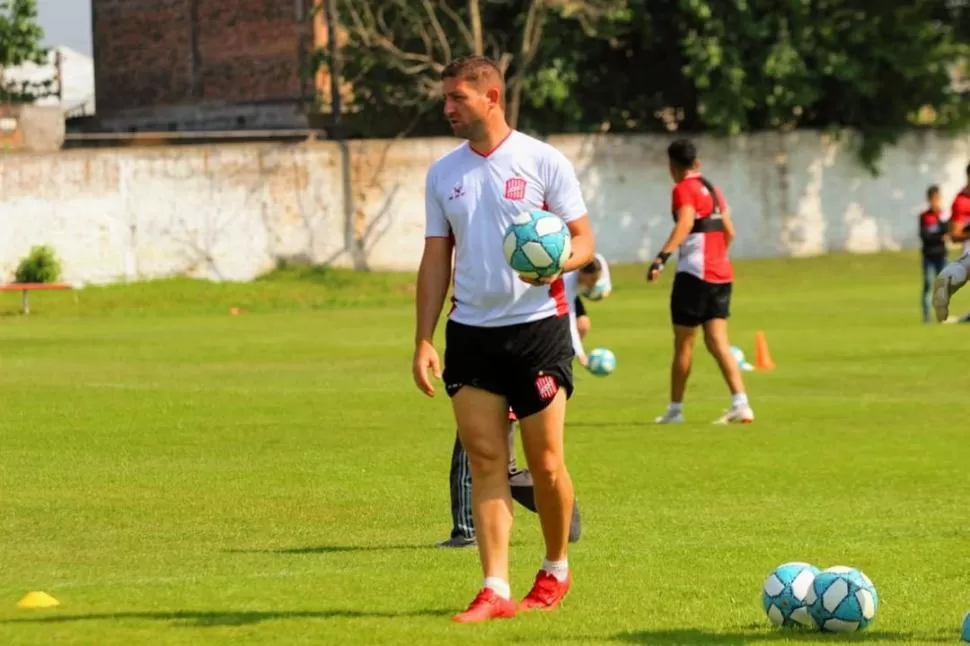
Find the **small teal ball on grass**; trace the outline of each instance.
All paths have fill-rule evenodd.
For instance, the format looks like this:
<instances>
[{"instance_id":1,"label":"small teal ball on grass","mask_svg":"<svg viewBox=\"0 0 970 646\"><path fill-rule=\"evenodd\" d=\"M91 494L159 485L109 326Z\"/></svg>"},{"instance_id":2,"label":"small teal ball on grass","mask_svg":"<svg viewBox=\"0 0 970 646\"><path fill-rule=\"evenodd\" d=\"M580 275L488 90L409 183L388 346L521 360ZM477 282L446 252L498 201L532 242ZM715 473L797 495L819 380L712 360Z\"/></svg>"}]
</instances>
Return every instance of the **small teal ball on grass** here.
<instances>
[{"instance_id":1,"label":"small teal ball on grass","mask_svg":"<svg viewBox=\"0 0 970 646\"><path fill-rule=\"evenodd\" d=\"M844 566L834 566L823 571L816 576L806 600L808 604L809 612L821 630L827 632L853 632L865 630L874 619L880 602L875 588L870 579L863 573L855 568Z\"/></svg>"},{"instance_id":2,"label":"small teal ball on grass","mask_svg":"<svg viewBox=\"0 0 970 646\"><path fill-rule=\"evenodd\" d=\"M820 573L820 569L812 564L797 561L780 564L770 573L763 584L762 597L763 608L771 623L779 627L791 627L798 626L815 628L815 623L808 611L806 600L807 596L816 576Z\"/></svg>"},{"instance_id":3,"label":"small teal ball on grass","mask_svg":"<svg viewBox=\"0 0 970 646\"><path fill-rule=\"evenodd\" d=\"M590 372L597 376L607 376L613 373L616 368L616 359L614 353L608 349L604 348L597 348L589 353L587 367Z\"/></svg>"}]
</instances>

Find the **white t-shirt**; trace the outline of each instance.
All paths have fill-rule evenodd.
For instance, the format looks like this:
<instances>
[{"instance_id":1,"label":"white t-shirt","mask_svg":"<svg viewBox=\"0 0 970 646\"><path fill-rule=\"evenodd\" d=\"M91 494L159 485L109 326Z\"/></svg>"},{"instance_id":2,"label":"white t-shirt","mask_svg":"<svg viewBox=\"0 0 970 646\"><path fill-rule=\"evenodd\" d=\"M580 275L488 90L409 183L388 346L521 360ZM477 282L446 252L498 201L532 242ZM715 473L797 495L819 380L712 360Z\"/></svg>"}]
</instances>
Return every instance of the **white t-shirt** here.
<instances>
[{"instance_id":1,"label":"white t-shirt","mask_svg":"<svg viewBox=\"0 0 970 646\"><path fill-rule=\"evenodd\" d=\"M485 327L507 326L568 314L569 306L564 283L560 280L550 286L534 287L524 283L506 261L503 249L503 236L516 215L529 209L544 209L556 214L568 223L586 215L587 210L573 166L563 154L550 145L517 131L513 132L486 157L476 152L466 142L434 163L426 177L426 237L453 237L455 242L454 303L449 318L461 324Z\"/></svg>"}]
</instances>

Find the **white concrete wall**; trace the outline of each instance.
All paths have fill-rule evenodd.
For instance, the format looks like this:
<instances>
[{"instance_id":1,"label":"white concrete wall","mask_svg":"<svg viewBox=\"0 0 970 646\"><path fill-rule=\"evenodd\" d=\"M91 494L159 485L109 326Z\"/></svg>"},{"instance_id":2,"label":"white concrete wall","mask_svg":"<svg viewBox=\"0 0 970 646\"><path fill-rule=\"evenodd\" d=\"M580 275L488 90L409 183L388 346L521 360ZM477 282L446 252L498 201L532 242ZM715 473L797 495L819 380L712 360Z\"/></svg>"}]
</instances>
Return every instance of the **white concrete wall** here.
<instances>
[{"instance_id":1,"label":"white concrete wall","mask_svg":"<svg viewBox=\"0 0 970 646\"><path fill-rule=\"evenodd\" d=\"M357 268L415 270L423 240L423 190L426 167L457 143L449 139L353 142L345 151L332 142L297 145L234 145L195 147L125 148L0 157L0 271L6 280L33 244L52 244L63 260L67 279L76 282L105 282L180 275L244 281L272 268L278 258L295 257ZM970 160L970 137L952 139L930 134L910 135L883 156L881 177L873 178L857 164L849 142L835 142L814 132L763 134L722 140L698 139L705 171L723 189L732 208L739 235L734 257L817 254L837 250L863 252L916 246L916 218L929 183L940 183L948 203L965 181L965 169ZM567 136L550 138L574 162L584 187L602 252L612 261L645 260L652 256L670 230L670 183L664 151L670 137Z\"/></svg>"}]
</instances>

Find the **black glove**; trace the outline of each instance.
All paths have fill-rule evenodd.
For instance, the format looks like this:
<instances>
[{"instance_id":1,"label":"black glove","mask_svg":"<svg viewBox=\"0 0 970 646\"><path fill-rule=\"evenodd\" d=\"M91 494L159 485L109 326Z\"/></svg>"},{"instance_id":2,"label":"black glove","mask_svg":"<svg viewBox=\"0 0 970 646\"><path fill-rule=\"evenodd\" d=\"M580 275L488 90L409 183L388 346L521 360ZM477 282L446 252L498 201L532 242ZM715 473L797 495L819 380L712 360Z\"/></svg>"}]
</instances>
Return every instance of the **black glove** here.
<instances>
[{"instance_id":1,"label":"black glove","mask_svg":"<svg viewBox=\"0 0 970 646\"><path fill-rule=\"evenodd\" d=\"M652 282L651 276L655 270L659 275L663 270L666 262L670 255L669 253L661 252L657 256L652 262L647 273L647 280Z\"/></svg>"}]
</instances>

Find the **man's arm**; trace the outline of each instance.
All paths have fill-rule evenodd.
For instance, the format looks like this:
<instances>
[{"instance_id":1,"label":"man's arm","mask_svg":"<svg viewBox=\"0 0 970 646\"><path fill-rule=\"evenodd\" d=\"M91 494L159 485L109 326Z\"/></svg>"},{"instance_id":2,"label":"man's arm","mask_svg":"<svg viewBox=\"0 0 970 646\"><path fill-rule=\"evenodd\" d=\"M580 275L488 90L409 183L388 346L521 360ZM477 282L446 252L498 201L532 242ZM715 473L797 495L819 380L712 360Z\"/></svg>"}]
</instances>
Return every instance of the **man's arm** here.
<instances>
[{"instance_id":1,"label":"man's arm","mask_svg":"<svg viewBox=\"0 0 970 646\"><path fill-rule=\"evenodd\" d=\"M566 222L571 235L571 245L572 253L564 268L562 274L577 270L589 263L593 258L595 250L595 238L588 215Z\"/></svg>"},{"instance_id":2,"label":"man's arm","mask_svg":"<svg viewBox=\"0 0 970 646\"><path fill-rule=\"evenodd\" d=\"M959 217L951 217L948 224L948 233L949 237L952 242L961 242L970 239L970 232L966 232L964 229L966 225L965 220Z\"/></svg>"},{"instance_id":3,"label":"man's arm","mask_svg":"<svg viewBox=\"0 0 970 646\"><path fill-rule=\"evenodd\" d=\"M558 150L552 149L545 159L546 198L548 210L557 215L565 221L571 234L571 247L572 253L564 268L562 274L582 268L592 260L595 250L595 240L579 181L572 163Z\"/></svg>"},{"instance_id":4,"label":"man's arm","mask_svg":"<svg viewBox=\"0 0 970 646\"><path fill-rule=\"evenodd\" d=\"M726 208L722 213L722 219L724 227L725 242L727 247L730 247L736 237L736 233L731 216L731 212L729 208Z\"/></svg>"},{"instance_id":5,"label":"man's arm","mask_svg":"<svg viewBox=\"0 0 970 646\"><path fill-rule=\"evenodd\" d=\"M415 345L420 345L422 341L433 345L433 336L447 293L451 278L454 241L451 228L436 192L435 168L433 166L426 177L425 198L425 212L426 218L425 243L417 280Z\"/></svg>"},{"instance_id":6,"label":"man's arm","mask_svg":"<svg viewBox=\"0 0 970 646\"><path fill-rule=\"evenodd\" d=\"M453 243L451 237L427 237L425 241L424 249L418 273L417 284L415 345L425 342L433 344L434 332L443 307L451 279Z\"/></svg>"},{"instance_id":7,"label":"man's arm","mask_svg":"<svg viewBox=\"0 0 970 646\"><path fill-rule=\"evenodd\" d=\"M660 253L668 257L677 249L682 245L689 235L693 227L696 216L696 212L693 206L689 204L681 205L677 210L676 223L666 242L663 246Z\"/></svg>"}]
</instances>

